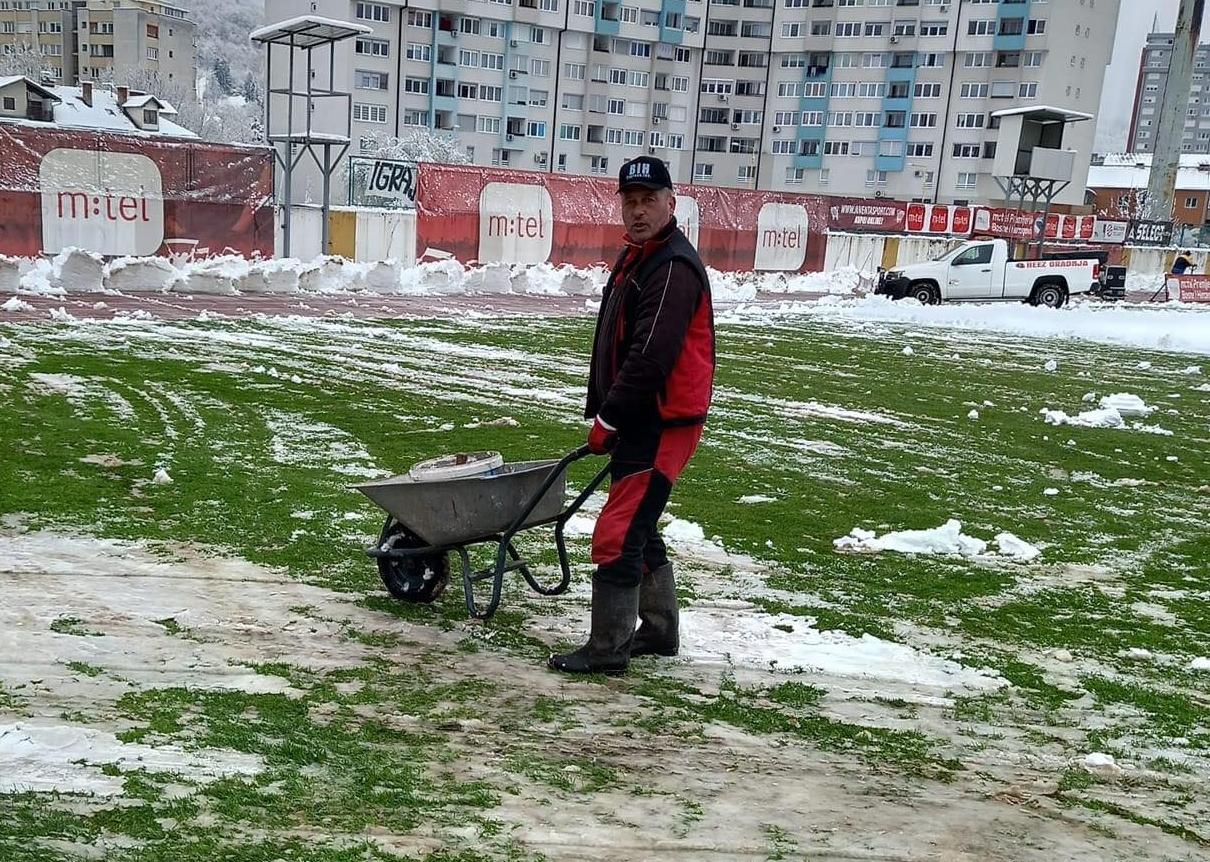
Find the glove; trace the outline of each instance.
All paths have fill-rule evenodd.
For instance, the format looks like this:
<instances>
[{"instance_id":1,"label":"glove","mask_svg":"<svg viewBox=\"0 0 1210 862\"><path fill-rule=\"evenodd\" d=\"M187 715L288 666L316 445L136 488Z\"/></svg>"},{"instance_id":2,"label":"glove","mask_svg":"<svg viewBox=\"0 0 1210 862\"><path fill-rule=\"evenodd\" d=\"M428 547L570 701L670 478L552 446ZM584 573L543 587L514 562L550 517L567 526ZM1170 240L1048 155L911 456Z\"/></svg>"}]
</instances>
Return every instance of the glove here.
<instances>
[{"instance_id":1,"label":"glove","mask_svg":"<svg viewBox=\"0 0 1210 862\"><path fill-rule=\"evenodd\" d=\"M598 415L594 420L593 424L588 434L587 445L591 453L601 455L609 453L617 443L617 433L616 429L603 422Z\"/></svg>"}]
</instances>

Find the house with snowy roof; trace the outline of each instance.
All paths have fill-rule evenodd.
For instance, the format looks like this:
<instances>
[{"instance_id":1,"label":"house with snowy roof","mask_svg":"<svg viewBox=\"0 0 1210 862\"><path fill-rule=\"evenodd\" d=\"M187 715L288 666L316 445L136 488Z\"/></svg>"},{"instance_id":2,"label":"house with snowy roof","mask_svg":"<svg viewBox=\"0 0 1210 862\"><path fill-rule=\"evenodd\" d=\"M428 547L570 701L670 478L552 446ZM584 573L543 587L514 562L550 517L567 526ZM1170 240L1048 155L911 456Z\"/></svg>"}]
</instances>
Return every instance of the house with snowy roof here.
<instances>
[{"instance_id":1,"label":"house with snowy roof","mask_svg":"<svg viewBox=\"0 0 1210 862\"><path fill-rule=\"evenodd\" d=\"M170 103L156 96L122 86L102 87L86 81L77 86L47 86L23 76L0 77L0 121L76 130L88 130L106 133L181 138L197 138L196 134L171 120L179 113Z\"/></svg>"}]
</instances>

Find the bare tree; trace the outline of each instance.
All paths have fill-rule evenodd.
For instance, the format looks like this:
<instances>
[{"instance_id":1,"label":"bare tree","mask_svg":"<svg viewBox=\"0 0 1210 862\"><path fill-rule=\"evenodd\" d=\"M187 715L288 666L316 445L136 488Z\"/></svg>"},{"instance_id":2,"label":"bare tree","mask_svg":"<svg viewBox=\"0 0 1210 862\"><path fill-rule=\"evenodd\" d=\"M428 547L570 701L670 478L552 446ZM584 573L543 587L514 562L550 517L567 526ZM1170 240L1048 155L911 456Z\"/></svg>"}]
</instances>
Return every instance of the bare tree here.
<instances>
[{"instance_id":1,"label":"bare tree","mask_svg":"<svg viewBox=\"0 0 1210 862\"><path fill-rule=\"evenodd\" d=\"M13 44L11 53L0 54L0 74L25 76L35 81L41 81L42 72L48 68L49 64L46 58L41 55L37 46L27 42Z\"/></svg>"},{"instance_id":2,"label":"bare tree","mask_svg":"<svg viewBox=\"0 0 1210 862\"><path fill-rule=\"evenodd\" d=\"M227 143L263 143L263 120L260 109L255 103L248 103L222 95L210 96L211 87L203 87L201 97L187 85L166 79L157 72L141 69L128 75L124 80L111 82L154 95L170 103L179 112L171 121L194 132L204 139Z\"/></svg>"}]
</instances>

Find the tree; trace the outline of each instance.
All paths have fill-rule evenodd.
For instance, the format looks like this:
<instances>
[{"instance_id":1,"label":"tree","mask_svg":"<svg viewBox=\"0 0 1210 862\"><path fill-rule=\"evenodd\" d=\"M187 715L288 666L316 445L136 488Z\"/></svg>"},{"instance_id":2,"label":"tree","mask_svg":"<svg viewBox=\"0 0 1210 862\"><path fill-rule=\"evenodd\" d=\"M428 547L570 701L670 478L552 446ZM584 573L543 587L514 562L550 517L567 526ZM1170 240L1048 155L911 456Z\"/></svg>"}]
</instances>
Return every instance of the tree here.
<instances>
[{"instance_id":1,"label":"tree","mask_svg":"<svg viewBox=\"0 0 1210 862\"><path fill-rule=\"evenodd\" d=\"M218 57L213 64L213 75L215 82L225 95L229 95L233 93L234 85L230 68L228 61L222 57Z\"/></svg>"},{"instance_id":2,"label":"tree","mask_svg":"<svg viewBox=\"0 0 1210 862\"><path fill-rule=\"evenodd\" d=\"M465 150L454 135L441 133L428 127L409 127L402 135L397 137L381 132L375 132L362 137L363 145L361 155L372 158L448 164L466 164L471 161ZM369 143L368 149L364 144Z\"/></svg>"},{"instance_id":3,"label":"tree","mask_svg":"<svg viewBox=\"0 0 1210 862\"><path fill-rule=\"evenodd\" d=\"M259 104L261 100L258 85L250 73L244 80L242 91L242 95L246 102L250 104L255 103Z\"/></svg>"},{"instance_id":4,"label":"tree","mask_svg":"<svg viewBox=\"0 0 1210 862\"><path fill-rule=\"evenodd\" d=\"M22 42L12 45L12 52L0 56L0 74L25 76L40 83L42 73L49 65L36 46L28 42Z\"/></svg>"}]
</instances>

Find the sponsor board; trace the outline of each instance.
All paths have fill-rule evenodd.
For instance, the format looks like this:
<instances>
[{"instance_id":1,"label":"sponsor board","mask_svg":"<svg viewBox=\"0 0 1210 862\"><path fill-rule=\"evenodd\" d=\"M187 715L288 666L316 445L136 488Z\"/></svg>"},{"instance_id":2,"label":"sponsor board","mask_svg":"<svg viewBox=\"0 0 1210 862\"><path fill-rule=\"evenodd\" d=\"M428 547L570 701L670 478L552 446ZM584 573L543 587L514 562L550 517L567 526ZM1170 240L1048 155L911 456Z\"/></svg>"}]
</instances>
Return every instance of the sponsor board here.
<instances>
[{"instance_id":1,"label":"sponsor board","mask_svg":"<svg viewBox=\"0 0 1210 862\"><path fill-rule=\"evenodd\" d=\"M352 156L349 161L352 172L352 196L355 203L361 203L361 197L389 201L402 208L414 207L416 199L418 165L414 162L383 159L370 159Z\"/></svg>"},{"instance_id":2,"label":"sponsor board","mask_svg":"<svg viewBox=\"0 0 1210 862\"><path fill-rule=\"evenodd\" d=\"M1175 276L1169 275L1166 281L1169 295L1172 299L1182 302L1199 303L1210 303L1210 276L1205 275L1185 276Z\"/></svg>"},{"instance_id":3,"label":"sponsor board","mask_svg":"<svg viewBox=\"0 0 1210 862\"><path fill-rule=\"evenodd\" d=\"M802 205L771 202L763 205L758 214L756 231L757 239L753 268L757 271L798 271L805 260L809 225L808 213Z\"/></svg>"},{"instance_id":4,"label":"sponsor board","mask_svg":"<svg viewBox=\"0 0 1210 862\"><path fill-rule=\"evenodd\" d=\"M855 199L839 199L830 203L828 210L828 225L830 231L850 231L901 232L905 230L907 218L907 205L894 201L870 201Z\"/></svg>"},{"instance_id":5,"label":"sponsor board","mask_svg":"<svg viewBox=\"0 0 1210 862\"><path fill-rule=\"evenodd\" d=\"M1125 243L1129 245L1162 246L1168 246L1172 243L1173 227L1173 222L1141 220L1132 220L1128 224Z\"/></svg>"},{"instance_id":6,"label":"sponsor board","mask_svg":"<svg viewBox=\"0 0 1210 862\"><path fill-rule=\"evenodd\" d=\"M970 207L913 203L907 206L905 225L907 233L946 234L967 235L971 232L972 214Z\"/></svg>"},{"instance_id":7,"label":"sponsor board","mask_svg":"<svg viewBox=\"0 0 1210 862\"><path fill-rule=\"evenodd\" d=\"M540 185L494 182L486 184L481 193L479 207L479 260L515 264L533 264L547 262L552 249L554 220L552 199L548 191Z\"/></svg>"},{"instance_id":8,"label":"sponsor board","mask_svg":"<svg viewBox=\"0 0 1210 862\"><path fill-rule=\"evenodd\" d=\"M150 256L157 252L164 240L164 214L161 175L157 165L146 156L128 153L109 153L63 148L47 152L39 165L43 253L53 254L70 247L85 249L104 255Z\"/></svg>"},{"instance_id":9,"label":"sponsor board","mask_svg":"<svg viewBox=\"0 0 1210 862\"><path fill-rule=\"evenodd\" d=\"M246 256L272 256L274 250L273 155L268 148L208 143L191 139L146 138L100 132L0 124L0 213L0 254L24 257L55 253L72 246L108 256L163 255L188 258L228 253Z\"/></svg>"},{"instance_id":10,"label":"sponsor board","mask_svg":"<svg viewBox=\"0 0 1210 862\"><path fill-rule=\"evenodd\" d=\"M1038 213L1000 208L979 207L975 210L974 223L974 233L1009 239L1025 240L1037 238L1043 225L1043 216Z\"/></svg>"},{"instance_id":11,"label":"sponsor board","mask_svg":"<svg viewBox=\"0 0 1210 862\"><path fill-rule=\"evenodd\" d=\"M1128 223L1124 221L1117 221L1104 219L1096 217L1090 241L1094 243L1113 244L1123 244L1126 240Z\"/></svg>"},{"instance_id":12,"label":"sponsor board","mask_svg":"<svg viewBox=\"0 0 1210 862\"><path fill-rule=\"evenodd\" d=\"M696 247L699 239L700 219L700 210L696 199L685 195L676 195L674 212L679 226L691 243Z\"/></svg>"}]
</instances>

